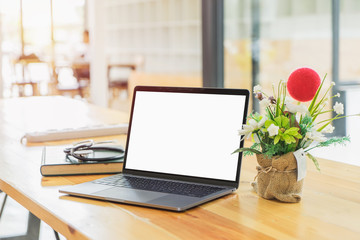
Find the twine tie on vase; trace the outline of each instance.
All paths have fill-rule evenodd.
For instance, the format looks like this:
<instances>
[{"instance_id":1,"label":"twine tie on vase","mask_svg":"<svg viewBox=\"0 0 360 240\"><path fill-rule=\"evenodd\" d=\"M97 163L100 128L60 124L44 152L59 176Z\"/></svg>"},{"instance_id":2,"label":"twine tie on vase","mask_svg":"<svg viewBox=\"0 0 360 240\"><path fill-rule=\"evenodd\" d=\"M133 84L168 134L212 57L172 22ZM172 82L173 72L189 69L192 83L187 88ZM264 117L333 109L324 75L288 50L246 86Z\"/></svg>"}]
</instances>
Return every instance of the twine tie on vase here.
<instances>
[{"instance_id":1,"label":"twine tie on vase","mask_svg":"<svg viewBox=\"0 0 360 240\"><path fill-rule=\"evenodd\" d=\"M283 173L289 173L294 172L297 170L295 169L291 170L281 171L278 170L272 166L271 166L264 168L260 166L258 166L258 172L256 176L254 177L254 181L256 180L258 176L262 173L276 172Z\"/></svg>"}]
</instances>

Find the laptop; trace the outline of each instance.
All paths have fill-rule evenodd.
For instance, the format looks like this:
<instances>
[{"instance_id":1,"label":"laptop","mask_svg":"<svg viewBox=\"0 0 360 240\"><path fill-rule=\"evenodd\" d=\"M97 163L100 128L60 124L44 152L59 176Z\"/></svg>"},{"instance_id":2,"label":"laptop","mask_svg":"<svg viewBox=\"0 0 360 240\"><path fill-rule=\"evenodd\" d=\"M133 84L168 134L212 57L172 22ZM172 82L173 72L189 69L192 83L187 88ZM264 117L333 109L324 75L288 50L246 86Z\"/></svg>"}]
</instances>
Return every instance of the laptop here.
<instances>
[{"instance_id":1,"label":"laptop","mask_svg":"<svg viewBox=\"0 0 360 240\"><path fill-rule=\"evenodd\" d=\"M240 89L194 88L172 87L137 86L134 90L125 155L122 173L89 182L62 188L59 192L71 195L176 211L183 211L234 192L238 188L242 156L241 153L231 154L236 149L243 146L243 142L237 132L246 121L249 97L249 91Z\"/></svg>"}]
</instances>

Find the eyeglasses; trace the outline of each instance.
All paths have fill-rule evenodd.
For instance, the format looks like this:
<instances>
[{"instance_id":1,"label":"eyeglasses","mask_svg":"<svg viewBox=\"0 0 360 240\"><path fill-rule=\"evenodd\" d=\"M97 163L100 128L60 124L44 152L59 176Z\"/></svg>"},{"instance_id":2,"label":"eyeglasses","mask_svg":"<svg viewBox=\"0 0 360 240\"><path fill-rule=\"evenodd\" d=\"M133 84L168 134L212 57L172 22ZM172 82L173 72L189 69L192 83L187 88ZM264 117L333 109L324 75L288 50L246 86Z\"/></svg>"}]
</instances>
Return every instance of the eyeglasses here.
<instances>
[{"instance_id":1,"label":"eyeglasses","mask_svg":"<svg viewBox=\"0 0 360 240\"><path fill-rule=\"evenodd\" d=\"M105 144L113 143L116 141L107 141L95 142L92 140L87 140L79 142L73 144L73 147L66 148L63 150L66 155L67 159L73 163L77 160L82 161L108 161L117 160L123 158L125 152L124 148L120 145L102 145ZM74 161L74 157L76 160Z\"/></svg>"}]
</instances>

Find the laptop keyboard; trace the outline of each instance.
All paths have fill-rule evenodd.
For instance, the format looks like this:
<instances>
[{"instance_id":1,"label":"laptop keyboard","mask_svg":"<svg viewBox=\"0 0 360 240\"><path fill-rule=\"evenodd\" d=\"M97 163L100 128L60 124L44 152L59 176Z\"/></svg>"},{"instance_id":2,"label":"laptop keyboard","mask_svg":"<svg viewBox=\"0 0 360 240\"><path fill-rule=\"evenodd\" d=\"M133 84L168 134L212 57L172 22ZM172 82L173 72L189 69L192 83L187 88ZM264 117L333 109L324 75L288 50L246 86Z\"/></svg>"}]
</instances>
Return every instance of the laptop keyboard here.
<instances>
[{"instance_id":1,"label":"laptop keyboard","mask_svg":"<svg viewBox=\"0 0 360 240\"><path fill-rule=\"evenodd\" d=\"M211 194L224 189L220 187L203 185L186 183L182 182L164 180L144 178L131 176L117 175L93 181L93 183L102 184L112 186L124 187L142 190L152 191L159 192L176 194L194 197L203 197L207 195Z\"/></svg>"}]
</instances>

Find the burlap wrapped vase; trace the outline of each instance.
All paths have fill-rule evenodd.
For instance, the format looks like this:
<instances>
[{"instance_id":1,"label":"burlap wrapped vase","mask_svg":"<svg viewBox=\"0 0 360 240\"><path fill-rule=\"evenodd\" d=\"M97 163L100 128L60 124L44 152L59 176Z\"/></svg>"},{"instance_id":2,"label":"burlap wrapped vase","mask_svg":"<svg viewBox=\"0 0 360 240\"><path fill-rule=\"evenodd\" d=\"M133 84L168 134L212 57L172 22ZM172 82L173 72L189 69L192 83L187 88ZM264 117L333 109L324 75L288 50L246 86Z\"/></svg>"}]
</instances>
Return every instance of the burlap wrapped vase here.
<instances>
[{"instance_id":1,"label":"burlap wrapped vase","mask_svg":"<svg viewBox=\"0 0 360 240\"><path fill-rule=\"evenodd\" d=\"M276 199L283 202L290 202L292 203L301 201L301 195L303 184L303 179L297 182L297 162L292 152L286 154L279 156L274 156L273 158L269 158L260 153L256 155L259 166L257 166L258 173L256 177L255 176L256 181L251 184L258 195L266 199Z\"/></svg>"}]
</instances>

